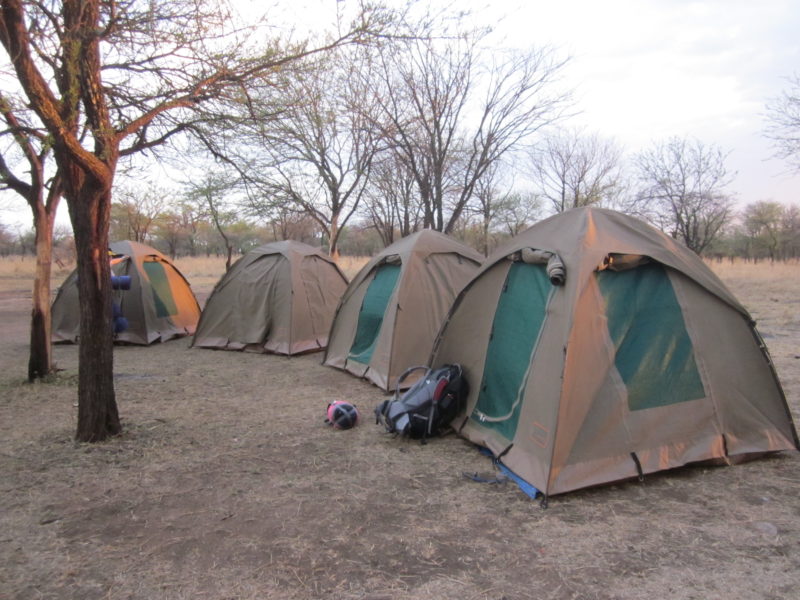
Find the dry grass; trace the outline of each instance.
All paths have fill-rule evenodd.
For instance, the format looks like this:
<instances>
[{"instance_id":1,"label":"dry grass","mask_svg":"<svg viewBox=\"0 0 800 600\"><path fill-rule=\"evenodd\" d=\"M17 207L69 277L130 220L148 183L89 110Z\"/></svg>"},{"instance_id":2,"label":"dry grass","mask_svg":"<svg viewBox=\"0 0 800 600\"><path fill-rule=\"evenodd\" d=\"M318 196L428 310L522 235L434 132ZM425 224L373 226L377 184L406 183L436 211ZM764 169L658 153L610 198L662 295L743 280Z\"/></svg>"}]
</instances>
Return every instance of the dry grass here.
<instances>
[{"instance_id":1,"label":"dry grass","mask_svg":"<svg viewBox=\"0 0 800 600\"><path fill-rule=\"evenodd\" d=\"M22 283L0 296L0 599L276 599L387 600L397 599L520 600L536 597L556 599L794 599L800 580L800 458L792 453L727 468L687 468L647 477L644 483L630 482L555 497L545 512L512 485L481 485L462 478L462 471L491 473L491 465L463 440L449 436L424 446L386 436L366 418L360 427L341 433L322 424L325 405L332 399L351 399L367 413L383 396L372 386L319 364L319 354L295 358L189 349L186 338L147 348L119 347L115 350L116 390L126 433L107 443L83 446L70 440L76 416L77 347L57 346L56 358L64 370L53 384L24 385L28 304L24 292L31 282L1 268L0 279ZM759 320L795 415L800 414L800 278L796 267L756 272L745 264L720 274ZM222 270L198 263L179 264L199 294L207 294Z\"/></svg>"},{"instance_id":2,"label":"dry grass","mask_svg":"<svg viewBox=\"0 0 800 600\"><path fill-rule=\"evenodd\" d=\"M30 292L36 268L36 262L34 257L27 256L23 257L15 256L0 257L0 291L23 290ZM66 278L73 269L75 265L65 264L61 267L54 263L52 267L51 280L54 290Z\"/></svg>"},{"instance_id":3,"label":"dry grass","mask_svg":"<svg viewBox=\"0 0 800 600\"><path fill-rule=\"evenodd\" d=\"M187 279L193 288L200 289L206 288L211 289L225 272L225 257L210 256L208 257L185 257L179 258L174 261L176 266ZM232 260L235 261L237 257Z\"/></svg>"},{"instance_id":4,"label":"dry grass","mask_svg":"<svg viewBox=\"0 0 800 600\"><path fill-rule=\"evenodd\" d=\"M708 266L723 280L734 282L741 280L751 280L780 282L792 278L797 278L800 274L800 260L794 260L783 262L760 261L756 263L739 259L732 261L726 260L720 261L707 261Z\"/></svg>"},{"instance_id":5,"label":"dry grass","mask_svg":"<svg viewBox=\"0 0 800 600\"><path fill-rule=\"evenodd\" d=\"M342 256L338 259L337 263L340 268L351 281L355 275L356 275L359 271L370 259L370 257L360 257Z\"/></svg>"}]
</instances>

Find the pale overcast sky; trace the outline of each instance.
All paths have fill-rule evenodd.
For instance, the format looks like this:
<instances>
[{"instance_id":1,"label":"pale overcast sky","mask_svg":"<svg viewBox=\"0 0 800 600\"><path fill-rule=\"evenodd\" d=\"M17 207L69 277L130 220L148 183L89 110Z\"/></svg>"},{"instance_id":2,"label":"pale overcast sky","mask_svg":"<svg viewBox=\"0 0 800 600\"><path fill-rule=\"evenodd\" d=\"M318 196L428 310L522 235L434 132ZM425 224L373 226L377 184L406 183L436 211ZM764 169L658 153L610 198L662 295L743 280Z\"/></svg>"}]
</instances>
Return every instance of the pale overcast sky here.
<instances>
[{"instance_id":1,"label":"pale overcast sky","mask_svg":"<svg viewBox=\"0 0 800 600\"><path fill-rule=\"evenodd\" d=\"M786 88L786 77L800 70L800 0L529 0L462 0L452 6L473 7L479 22L494 25L496 44L508 47L552 45L572 59L565 72L567 84L575 88L578 114L570 123L615 139L631 154L669 136L692 136L730 151L727 167L738 174L730 189L742 204L765 199L788 203L800 203L800 175L791 174L786 164L773 158L769 141L763 138L765 103ZM320 15L333 5L334 0L297 0L285 3L285 12L308 20L308 15ZM0 219L9 224L19 223L27 226L31 218L23 204L15 213L1 210L8 207L7 198L0 200ZM261 6L263 0L238 0L245 4ZM68 222L64 206L58 221ZM431 0L433 6L445 4Z\"/></svg>"},{"instance_id":2,"label":"pale overcast sky","mask_svg":"<svg viewBox=\"0 0 800 600\"><path fill-rule=\"evenodd\" d=\"M763 136L765 104L787 86L785 78L800 69L800 2L796 0L560 0L556 2L509 0L475 3L486 15L498 15L497 35L509 45L552 44L573 58L567 70L568 80L575 86L580 114L574 120L591 130L616 139L631 153L672 135L691 136L731 151L727 167L739 173L731 188L742 204L769 199L785 202L800 203L800 176L790 174L784 162L771 159L774 150Z\"/></svg>"}]
</instances>

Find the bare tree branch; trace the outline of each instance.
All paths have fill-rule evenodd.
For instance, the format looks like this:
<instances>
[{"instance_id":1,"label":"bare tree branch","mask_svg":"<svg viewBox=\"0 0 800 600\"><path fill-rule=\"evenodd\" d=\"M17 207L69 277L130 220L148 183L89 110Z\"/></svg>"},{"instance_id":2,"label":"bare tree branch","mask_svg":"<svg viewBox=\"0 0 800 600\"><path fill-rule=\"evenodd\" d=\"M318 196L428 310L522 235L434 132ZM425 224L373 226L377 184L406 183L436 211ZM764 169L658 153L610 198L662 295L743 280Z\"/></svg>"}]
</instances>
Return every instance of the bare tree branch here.
<instances>
[{"instance_id":1,"label":"bare tree branch","mask_svg":"<svg viewBox=\"0 0 800 600\"><path fill-rule=\"evenodd\" d=\"M447 232L451 231L474 193L476 184L491 166L536 131L560 117L569 100L569 95L555 90L556 80L566 61L556 59L552 50L542 49L521 53L497 54L486 64L488 57L480 53L481 31L453 40L421 40L408 44L402 53L393 50L391 56L383 53L372 87L380 105L380 114L373 118L392 151L396 153L414 176L425 212L425 225Z\"/></svg>"},{"instance_id":2,"label":"bare tree branch","mask_svg":"<svg viewBox=\"0 0 800 600\"><path fill-rule=\"evenodd\" d=\"M767 138L772 139L779 157L787 160L796 170L800 170L800 76L794 75L788 79L789 86L780 96L770 101L767 105L767 111L768 125L766 131Z\"/></svg>"},{"instance_id":3,"label":"bare tree branch","mask_svg":"<svg viewBox=\"0 0 800 600\"><path fill-rule=\"evenodd\" d=\"M545 137L543 141L530 151L531 172L538 185L538 189L542 196L548 200L556 212L562 212L568 209L597 204L606 205L611 203L620 187L622 178L621 165L621 151L612 141L602 139L596 135L585 135L577 131L559 131Z\"/></svg>"},{"instance_id":4,"label":"bare tree branch","mask_svg":"<svg viewBox=\"0 0 800 600\"><path fill-rule=\"evenodd\" d=\"M733 180L734 174L729 174L724 164L727 154L717 147L705 145L698 140L673 138L668 141L656 144L650 149L639 154L636 159L641 187L636 199L644 214L665 231L697 253L702 253L718 236L732 215L733 200L725 191L725 187Z\"/></svg>"}]
</instances>

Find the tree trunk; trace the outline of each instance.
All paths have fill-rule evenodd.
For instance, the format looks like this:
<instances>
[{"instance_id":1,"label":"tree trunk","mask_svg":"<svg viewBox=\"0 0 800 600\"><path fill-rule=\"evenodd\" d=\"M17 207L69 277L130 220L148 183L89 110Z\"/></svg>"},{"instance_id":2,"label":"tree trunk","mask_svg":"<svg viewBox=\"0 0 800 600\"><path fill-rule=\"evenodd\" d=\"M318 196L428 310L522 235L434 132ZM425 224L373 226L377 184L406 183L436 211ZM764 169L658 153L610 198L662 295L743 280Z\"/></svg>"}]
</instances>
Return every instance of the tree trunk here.
<instances>
[{"instance_id":1,"label":"tree trunk","mask_svg":"<svg viewBox=\"0 0 800 600\"><path fill-rule=\"evenodd\" d=\"M28 369L28 380L32 382L45 377L53 371L52 355L50 298L51 286L50 282L52 253L52 240L55 212L50 213L41 205L34 213L34 226L36 241L36 271L32 294L32 308L30 346Z\"/></svg>"},{"instance_id":2,"label":"tree trunk","mask_svg":"<svg viewBox=\"0 0 800 600\"><path fill-rule=\"evenodd\" d=\"M226 272L230 270L232 263L232 256L233 246L229 243L226 243L226 259L225 268ZM225 241L227 242L227 237Z\"/></svg>"},{"instance_id":3,"label":"tree trunk","mask_svg":"<svg viewBox=\"0 0 800 600\"><path fill-rule=\"evenodd\" d=\"M113 331L112 322L110 269L108 253L108 208L110 204L110 189L93 189L85 184L78 199L68 198L76 246L80 316L78 401L79 406L76 440L84 442L97 442L120 433L121 429L113 382Z\"/></svg>"},{"instance_id":4,"label":"tree trunk","mask_svg":"<svg viewBox=\"0 0 800 600\"><path fill-rule=\"evenodd\" d=\"M339 215L338 213L332 213L330 223L329 248L329 255L333 260L338 261L340 255L338 247L338 240L340 232L338 227Z\"/></svg>"}]
</instances>

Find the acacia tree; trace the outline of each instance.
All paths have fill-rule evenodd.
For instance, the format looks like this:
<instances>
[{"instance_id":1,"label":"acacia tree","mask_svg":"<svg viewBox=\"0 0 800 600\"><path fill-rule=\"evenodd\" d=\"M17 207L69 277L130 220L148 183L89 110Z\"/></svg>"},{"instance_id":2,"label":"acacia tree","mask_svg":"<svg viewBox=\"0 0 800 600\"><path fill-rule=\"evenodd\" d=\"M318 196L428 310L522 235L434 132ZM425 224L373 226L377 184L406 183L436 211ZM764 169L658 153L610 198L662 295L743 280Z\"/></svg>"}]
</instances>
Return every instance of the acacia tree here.
<instances>
[{"instance_id":1,"label":"acacia tree","mask_svg":"<svg viewBox=\"0 0 800 600\"><path fill-rule=\"evenodd\" d=\"M47 171L52 149L47 133L34 113L0 91L0 108L5 126L0 136L12 140L0 154L0 188L13 190L25 199L32 211L35 239L36 268L33 287L28 370L28 381L44 378L53 371L50 300L51 292L50 278L51 274L53 229L58 206L62 195L61 178L58 173L48 175ZM14 156L20 159L12 164L6 160L6 156ZM20 169L27 173L22 176Z\"/></svg>"},{"instance_id":2,"label":"acacia tree","mask_svg":"<svg viewBox=\"0 0 800 600\"><path fill-rule=\"evenodd\" d=\"M800 256L800 205L795 204L784 207L783 215L781 223L782 237L781 243L784 260Z\"/></svg>"},{"instance_id":3,"label":"acacia tree","mask_svg":"<svg viewBox=\"0 0 800 600\"><path fill-rule=\"evenodd\" d=\"M236 218L234 211L230 210L226 196L237 187L239 180L235 177L227 175L223 172L216 172L210 171L199 182L191 181L184 182L187 189L186 202L198 206L201 215L209 218L224 244L226 256L225 269L229 270L232 264L233 244L228 228L232 225Z\"/></svg>"},{"instance_id":4,"label":"acacia tree","mask_svg":"<svg viewBox=\"0 0 800 600\"><path fill-rule=\"evenodd\" d=\"M496 220L501 224L508 235L513 237L542 218L543 208L543 199L529 190L524 192L513 192L503 197L498 203L496 214Z\"/></svg>"},{"instance_id":5,"label":"acacia tree","mask_svg":"<svg viewBox=\"0 0 800 600\"><path fill-rule=\"evenodd\" d=\"M250 209L262 216L272 213L278 201L282 209L287 206L316 220L328 241L330 255L337 256L341 230L356 212L367 188L374 159L378 150L378 141L364 115L369 113L372 99L354 75L364 54L349 48L340 48L324 57L315 57L299 77L286 78L282 89L281 110L277 118L264 119L263 114L271 114L275 109L275 100L269 92L263 100L256 99L248 105L249 113L255 116L252 134L247 141L250 148L261 148L265 155L245 172L245 178L255 186L259 193L251 195Z\"/></svg>"},{"instance_id":6,"label":"acacia tree","mask_svg":"<svg viewBox=\"0 0 800 600\"><path fill-rule=\"evenodd\" d=\"M12 253L15 242L13 236L10 232L8 226L0 222L0 256L6 256Z\"/></svg>"},{"instance_id":7,"label":"acacia tree","mask_svg":"<svg viewBox=\"0 0 800 600\"><path fill-rule=\"evenodd\" d=\"M535 49L525 52L494 52L491 56L481 52L481 32L444 40L436 39L411 40L402 48L393 47L382 52L376 64L377 68L368 82L379 103L380 111L372 117L388 146L413 174L424 212L424 226L448 233L452 231L475 190L476 184L490 166L530 135L559 117L568 100L568 95L555 90L555 82L566 61L557 60L550 49Z\"/></svg>"},{"instance_id":8,"label":"acacia tree","mask_svg":"<svg viewBox=\"0 0 800 600\"><path fill-rule=\"evenodd\" d=\"M783 235L782 227L785 213L785 207L778 202L760 201L746 205L742 213L742 222L749 239L750 244L759 246L765 249L767 254L772 262L777 258Z\"/></svg>"},{"instance_id":9,"label":"acacia tree","mask_svg":"<svg viewBox=\"0 0 800 600\"><path fill-rule=\"evenodd\" d=\"M190 256L196 256L198 249L198 240L200 227L205 218L202 208L195 203L187 200L181 200L175 207L161 212L153 223L153 237L163 243L170 257L174 260L178 255L180 248Z\"/></svg>"},{"instance_id":10,"label":"acacia tree","mask_svg":"<svg viewBox=\"0 0 800 600\"><path fill-rule=\"evenodd\" d=\"M640 211L663 230L682 242L699 255L718 237L732 216L733 199L725 192L725 187L734 179L725 166L726 153L716 146L708 146L697 140L671 138L665 142L657 143L637 156L635 160L641 187L637 195L637 203Z\"/></svg>"},{"instance_id":11,"label":"acacia tree","mask_svg":"<svg viewBox=\"0 0 800 600\"><path fill-rule=\"evenodd\" d=\"M165 204L165 193L153 183L144 189L137 189L129 186L119 187L115 190L115 198L112 208L112 219L115 212L121 222L120 224L127 232L124 238L143 243L147 241L153 224L162 212Z\"/></svg>"},{"instance_id":12,"label":"acacia tree","mask_svg":"<svg viewBox=\"0 0 800 600\"><path fill-rule=\"evenodd\" d=\"M307 215L301 214L287 207L283 207L276 210L266 222L266 227L271 233L273 239L278 240L294 240L311 244L317 244L320 237L319 226L317 222Z\"/></svg>"},{"instance_id":13,"label":"acacia tree","mask_svg":"<svg viewBox=\"0 0 800 600\"><path fill-rule=\"evenodd\" d=\"M480 215L481 225L481 237L482 249L484 256L488 256L490 249L490 228L503 207L503 198L508 198L508 194L501 194L499 187L499 163L495 163L489 167L484 177L478 180L475 187L475 194L476 212Z\"/></svg>"},{"instance_id":14,"label":"acacia tree","mask_svg":"<svg viewBox=\"0 0 800 600\"><path fill-rule=\"evenodd\" d=\"M142 2L135 0L0 0L0 40L28 103L49 135L75 235L80 306L80 330L77 440L97 442L121 431L113 384L113 358L109 264L106 253L112 188L119 158L156 147L177 134L189 130L199 117L197 107L245 95L249 79L283 70L303 56L361 38L375 26L374 13L363 13L354 27L329 43L312 49L303 44L286 46L271 41L255 49L241 31L232 31L229 20L215 2L200 0L171 0L167 2Z\"/></svg>"},{"instance_id":15,"label":"acacia tree","mask_svg":"<svg viewBox=\"0 0 800 600\"><path fill-rule=\"evenodd\" d=\"M621 177L621 151L612 141L603 139L596 134L584 135L577 131L561 131L546 137L542 143L530 151L532 173L538 183L540 194L549 201L556 212L561 212L573 208L598 204L609 204L620 187Z\"/></svg>"},{"instance_id":16,"label":"acacia tree","mask_svg":"<svg viewBox=\"0 0 800 600\"><path fill-rule=\"evenodd\" d=\"M767 103L767 110L768 126L765 134L773 140L779 157L786 159L795 169L800 170L800 76L794 75L788 79L789 85L780 96Z\"/></svg>"},{"instance_id":17,"label":"acacia tree","mask_svg":"<svg viewBox=\"0 0 800 600\"><path fill-rule=\"evenodd\" d=\"M379 234L385 247L395 242L395 236L404 237L418 230L422 222L422 207L416 192L413 174L407 169L405 165L394 153L384 152L377 158L372 170L372 176L366 193L364 211L375 229Z\"/></svg>"}]
</instances>

